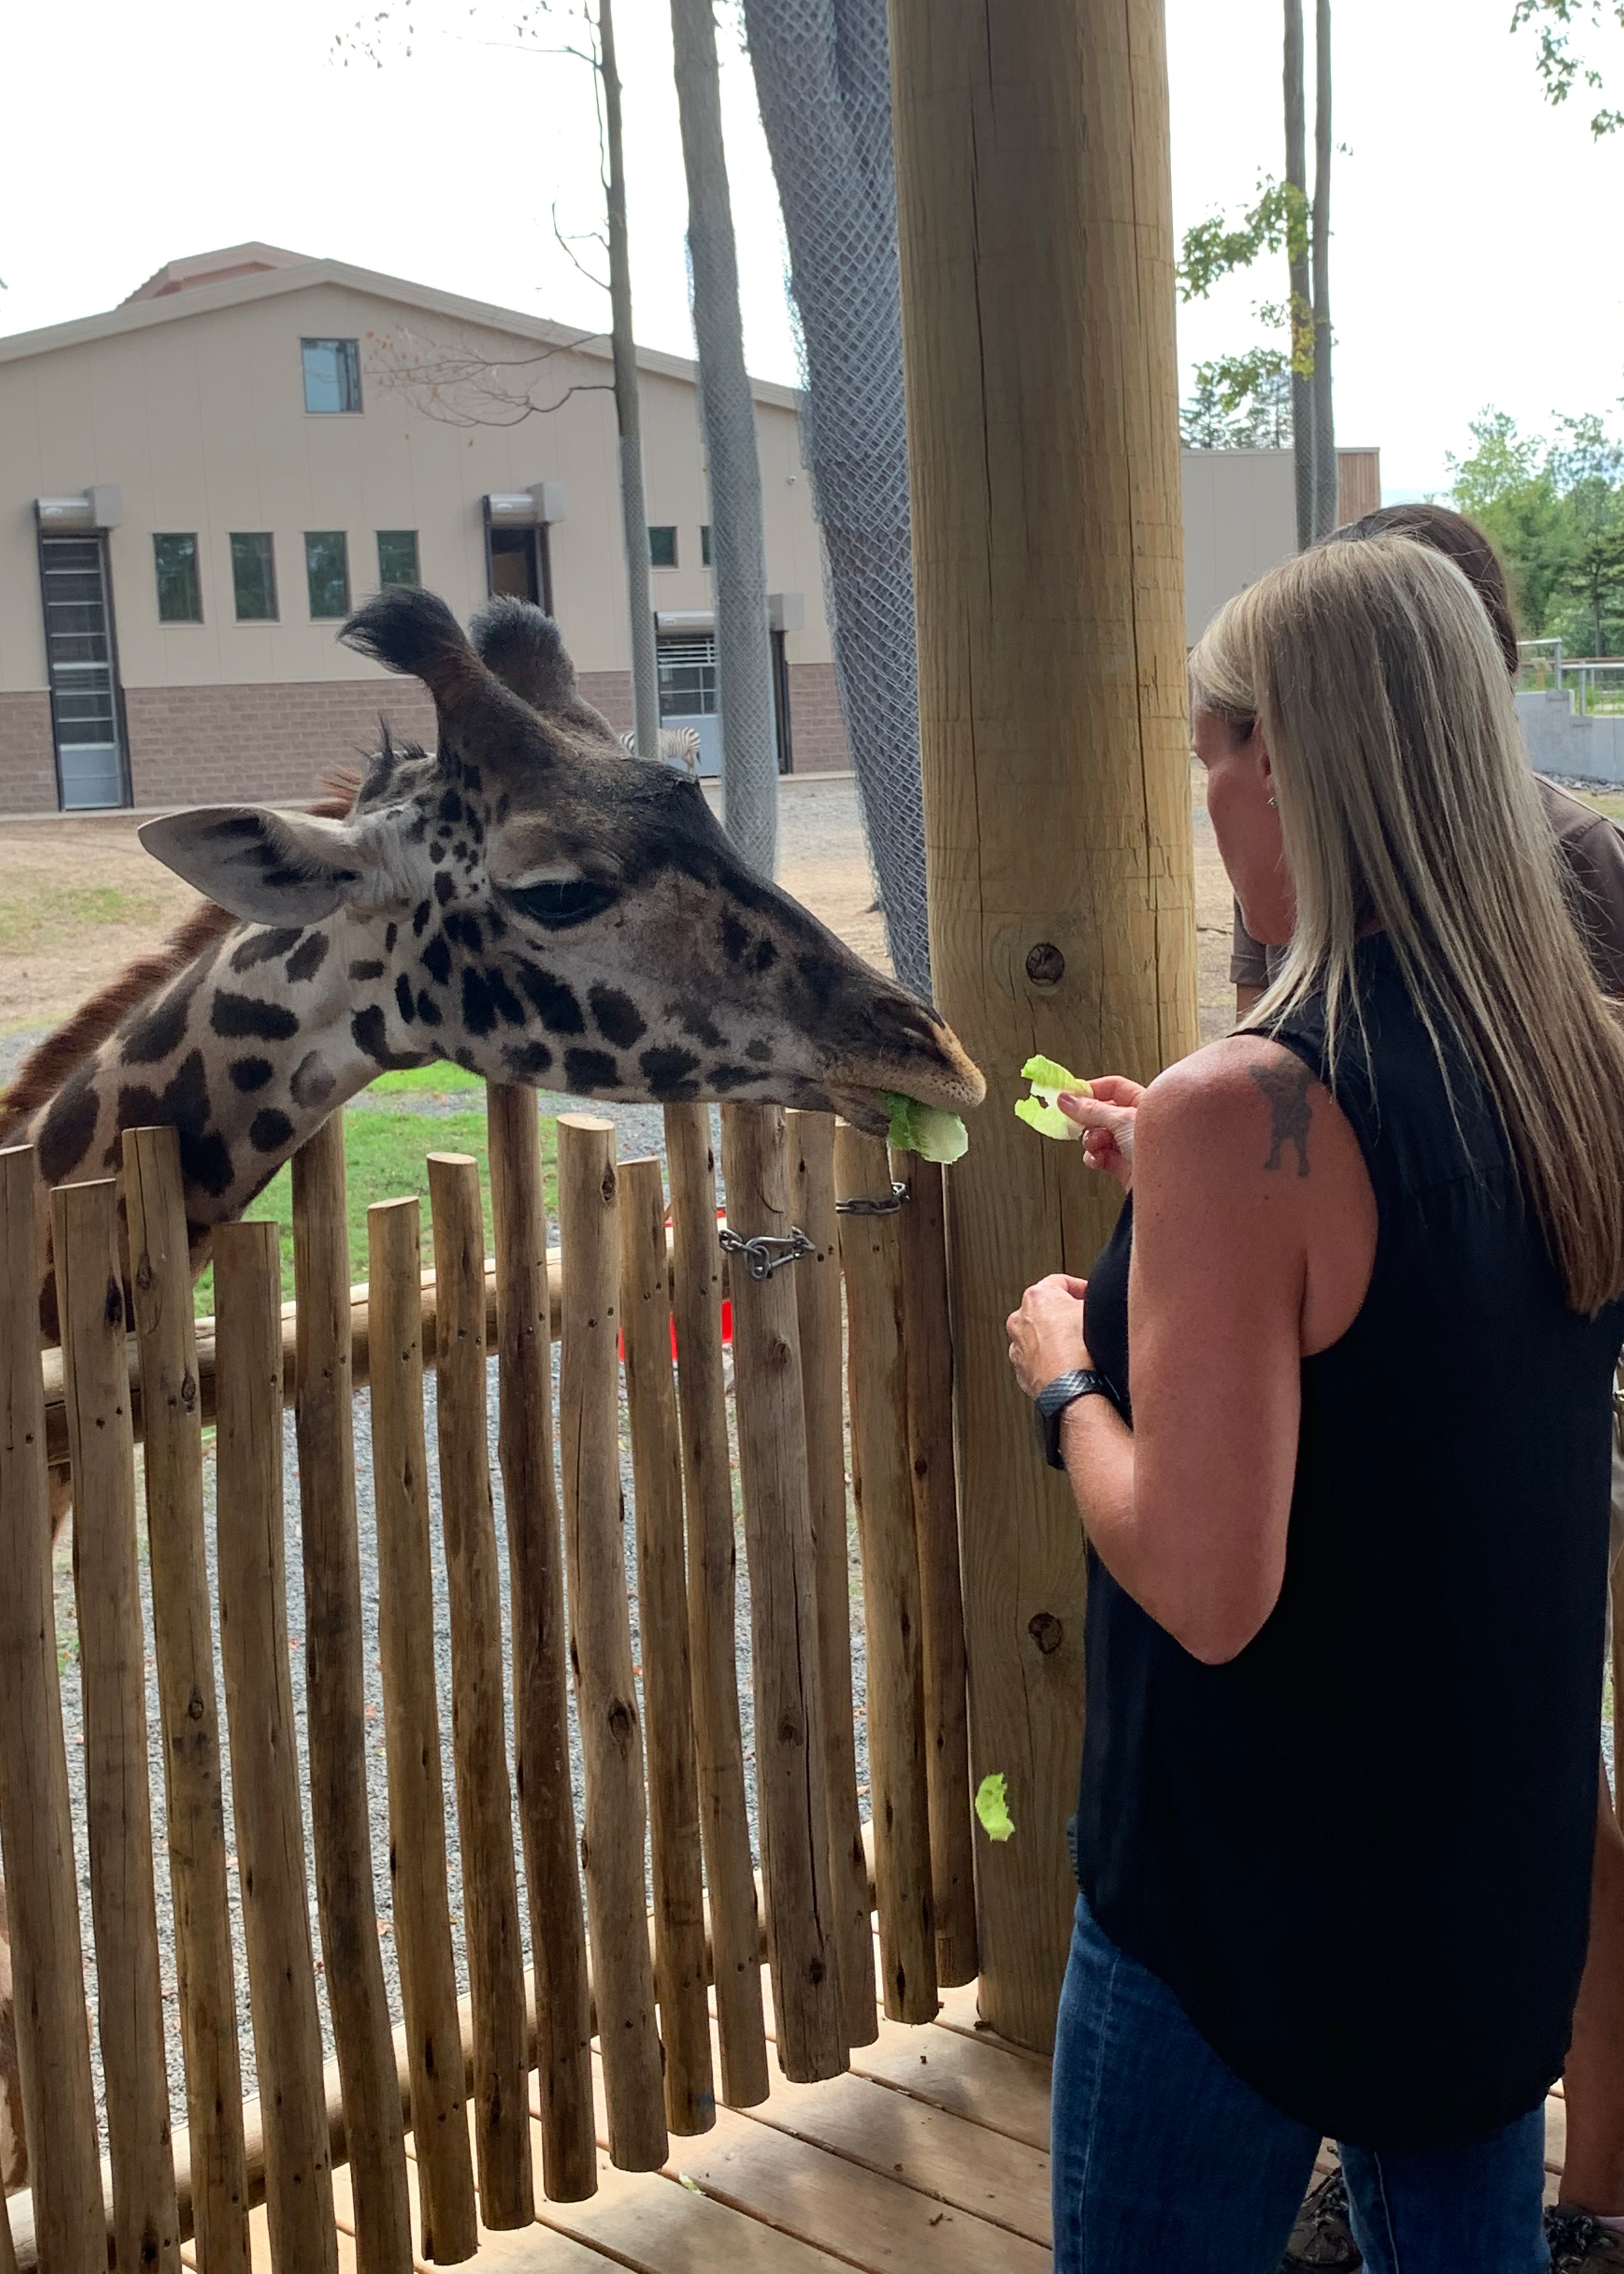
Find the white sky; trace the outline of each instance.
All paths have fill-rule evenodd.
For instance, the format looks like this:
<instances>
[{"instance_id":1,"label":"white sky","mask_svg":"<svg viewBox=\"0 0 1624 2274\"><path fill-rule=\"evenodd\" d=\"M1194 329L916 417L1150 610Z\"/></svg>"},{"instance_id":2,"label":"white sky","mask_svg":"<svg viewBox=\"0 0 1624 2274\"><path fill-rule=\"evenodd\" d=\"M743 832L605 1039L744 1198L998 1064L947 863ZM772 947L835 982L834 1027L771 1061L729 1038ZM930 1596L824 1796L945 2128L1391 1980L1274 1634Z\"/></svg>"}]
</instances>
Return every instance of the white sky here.
<instances>
[{"instance_id":1,"label":"white sky","mask_svg":"<svg viewBox=\"0 0 1624 2274\"><path fill-rule=\"evenodd\" d=\"M6 10L0 49L8 118L0 156L0 330L25 330L111 306L166 260L254 237L591 327L606 321L605 304L553 243L552 207L570 231L598 226L598 160L589 72L569 57L515 51L503 0L412 0L412 14L447 28L391 41L385 66L334 64L333 36L352 24L361 0L281 0L274 11L237 0L79 0L71 7ZM1334 285L1339 437L1380 447L1388 495L1444 486L1446 451L1465 447L1468 419L1491 402L1538 429L1554 410L1613 411L1624 389L1624 280L1611 251L1624 181L1624 142L1592 144L1584 98L1554 112L1542 102L1527 36L1507 36L1510 0L1342 0L1337 11L1338 138ZM1281 167L1280 0L1168 0L1177 225L1245 200L1259 172ZM616 0L628 120L637 331L646 343L688 351L682 182L665 0ZM794 379L780 224L747 68L724 26L729 149L751 362L762 375ZM1252 343L1253 299L1280 297L1282 280L1266 270L1181 317L1184 363ZM1624 108L1624 42L1614 42L1613 94Z\"/></svg>"}]
</instances>

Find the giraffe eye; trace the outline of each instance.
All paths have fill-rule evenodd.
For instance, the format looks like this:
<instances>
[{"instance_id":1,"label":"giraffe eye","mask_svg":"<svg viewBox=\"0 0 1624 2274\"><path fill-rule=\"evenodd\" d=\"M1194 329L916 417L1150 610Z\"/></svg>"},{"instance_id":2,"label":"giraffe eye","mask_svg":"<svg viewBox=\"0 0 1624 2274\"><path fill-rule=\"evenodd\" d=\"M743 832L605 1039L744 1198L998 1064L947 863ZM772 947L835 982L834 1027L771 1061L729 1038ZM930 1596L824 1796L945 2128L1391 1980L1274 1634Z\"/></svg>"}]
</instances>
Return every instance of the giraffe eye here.
<instances>
[{"instance_id":1,"label":"giraffe eye","mask_svg":"<svg viewBox=\"0 0 1624 2274\"><path fill-rule=\"evenodd\" d=\"M620 895L616 888L600 880L583 877L571 878L547 879L523 887L508 890L503 896L519 915L552 930L568 929L585 922L613 906Z\"/></svg>"}]
</instances>

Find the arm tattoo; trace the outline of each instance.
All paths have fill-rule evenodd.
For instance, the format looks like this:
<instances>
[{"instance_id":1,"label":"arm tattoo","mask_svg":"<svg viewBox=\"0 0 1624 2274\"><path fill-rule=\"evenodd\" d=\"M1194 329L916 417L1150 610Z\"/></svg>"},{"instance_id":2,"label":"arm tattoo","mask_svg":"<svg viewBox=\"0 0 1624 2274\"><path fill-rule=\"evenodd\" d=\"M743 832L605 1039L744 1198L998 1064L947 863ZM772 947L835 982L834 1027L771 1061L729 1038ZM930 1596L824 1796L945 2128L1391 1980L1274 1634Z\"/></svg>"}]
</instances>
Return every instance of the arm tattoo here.
<instances>
[{"instance_id":1,"label":"arm tattoo","mask_svg":"<svg viewBox=\"0 0 1624 2274\"><path fill-rule=\"evenodd\" d=\"M1294 1060L1282 1066L1249 1067L1250 1075L1268 1102L1271 1117L1271 1148L1263 1167L1268 1171L1282 1168L1283 1148L1295 1147L1299 1178L1309 1174L1308 1138L1312 1115L1309 1088L1313 1077L1306 1066Z\"/></svg>"}]
</instances>

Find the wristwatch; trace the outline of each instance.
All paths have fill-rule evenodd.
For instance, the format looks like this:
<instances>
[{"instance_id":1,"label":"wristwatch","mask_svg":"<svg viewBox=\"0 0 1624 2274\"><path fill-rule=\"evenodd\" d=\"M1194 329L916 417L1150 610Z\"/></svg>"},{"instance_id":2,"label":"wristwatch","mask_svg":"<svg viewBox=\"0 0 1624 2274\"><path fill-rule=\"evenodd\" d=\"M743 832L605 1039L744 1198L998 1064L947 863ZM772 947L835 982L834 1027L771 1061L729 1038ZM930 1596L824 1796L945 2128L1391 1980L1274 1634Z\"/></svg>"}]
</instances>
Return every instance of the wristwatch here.
<instances>
[{"instance_id":1,"label":"wristwatch","mask_svg":"<svg viewBox=\"0 0 1624 2274\"><path fill-rule=\"evenodd\" d=\"M1103 1395L1115 1405L1115 1394L1106 1376L1095 1370L1076 1369L1060 1374L1039 1392L1034 1403L1038 1433L1048 1465L1059 1471L1066 1467L1059 1440L1062 1414L1079 1398L1094 1394Z\"/></svg>"}]
</instances>

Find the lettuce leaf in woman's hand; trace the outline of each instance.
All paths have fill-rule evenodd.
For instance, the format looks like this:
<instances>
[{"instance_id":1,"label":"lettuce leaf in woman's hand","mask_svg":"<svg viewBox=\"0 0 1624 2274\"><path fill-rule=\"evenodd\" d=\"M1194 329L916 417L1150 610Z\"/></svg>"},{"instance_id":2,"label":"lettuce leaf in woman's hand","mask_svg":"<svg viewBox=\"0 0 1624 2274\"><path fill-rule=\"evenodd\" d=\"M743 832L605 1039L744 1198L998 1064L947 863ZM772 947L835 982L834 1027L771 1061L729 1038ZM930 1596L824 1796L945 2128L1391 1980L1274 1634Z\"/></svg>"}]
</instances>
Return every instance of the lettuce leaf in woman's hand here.
<instances>
[{"instance_id":1,"label":"lettuce leaf in woman's hand","mask_svg":"<svg viewBox=\"0 0 1624 2274\"><path fill-rule=\"evenodd\" d=\"M956 1162L967 1149L967 1133L961 1119L956 1115L926 1106L898 1093L886 1093L891 1116L888 1143L897 1150L914 1153L926 1161L945 1164Z\"/></svg>"},{"instance_id":2,"label":"lettuce leaf in woman's hand","mask_svg":"<svg viewBox=\"0 0 1624 2274\"><path fill-rule=\"evenodd\" d=\"M1092 1095L1091 1085L1052 1059L1035 1054L1024 1065L1021 1075L1031 1085L1031 1096L1014 1103L1015 1114L1042 1135L1063 1141L1079 1141L1085 1133L1059 1111L1056 1101L1062 1092L1084 1096Z\"/></svg>"}]
</instances>

